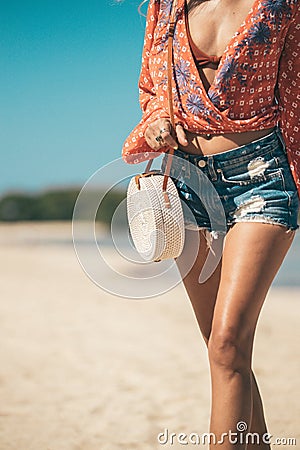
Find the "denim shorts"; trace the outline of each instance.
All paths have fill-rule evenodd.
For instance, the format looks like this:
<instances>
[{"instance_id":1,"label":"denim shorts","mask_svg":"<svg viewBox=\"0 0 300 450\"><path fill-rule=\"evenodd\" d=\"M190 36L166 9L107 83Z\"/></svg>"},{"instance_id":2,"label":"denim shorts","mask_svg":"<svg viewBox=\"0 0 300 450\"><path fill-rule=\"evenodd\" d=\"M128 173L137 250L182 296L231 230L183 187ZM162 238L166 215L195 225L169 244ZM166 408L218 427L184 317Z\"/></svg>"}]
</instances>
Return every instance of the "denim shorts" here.
<instances>
[{"instance_id":1,"label":"denim shorts","mask_svg":"<svg viewBox=\"0 0 300 450\"><path fill-rule=\"evenodd\" d=\"M295 230L299 228L297 221L299 206L299 199L295 183L288 162L283 138L278 126L268 135L245 145L220 153L204 156L189 154L179 149L175 150L170 173L182 200L186 228L197 229L205 229L211 233L216 232L226 233L234 223L250 221L281 225L289 231ZM165 169L166 157L164 157L162 169Z\"/></svg>"}]
</instances>

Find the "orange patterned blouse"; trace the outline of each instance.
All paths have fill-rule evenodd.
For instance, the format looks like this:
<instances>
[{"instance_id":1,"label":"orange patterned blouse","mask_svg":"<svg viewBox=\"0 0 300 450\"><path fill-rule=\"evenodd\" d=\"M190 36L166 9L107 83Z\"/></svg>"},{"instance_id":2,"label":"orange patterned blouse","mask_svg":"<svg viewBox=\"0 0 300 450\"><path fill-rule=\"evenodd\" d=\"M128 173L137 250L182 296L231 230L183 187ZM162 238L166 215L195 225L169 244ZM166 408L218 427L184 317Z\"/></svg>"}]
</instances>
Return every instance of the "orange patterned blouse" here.
<instances>
[{"instance_id":1,"label":"orange patterned blouse","mask_svg":"<svg viewBox=\"0 0 300 450\"><path fill-rule=\"evenodd\" d=\"M191 132L220 134L264 129L279 125L284 137L290 166L300 197L300 157L299 134L300 80L300 32L299 15L300 9L298 0L255 0L246 18L228 44L223 55L208 93L204 88L188 40L185 0L178 0L175 33L173 44L173 89L175 120ZM122 152L123 160L128 163L138 163L148 159L154 152L145 141L144 133L150 123L159 118L168 118L167 83L167 37L172 0L150 0L148 10L141 71L139 81L140 103L143 113L142 119L125 141ZM157 153L168 150L166 146Z\"/></svg>"}]
</instances>

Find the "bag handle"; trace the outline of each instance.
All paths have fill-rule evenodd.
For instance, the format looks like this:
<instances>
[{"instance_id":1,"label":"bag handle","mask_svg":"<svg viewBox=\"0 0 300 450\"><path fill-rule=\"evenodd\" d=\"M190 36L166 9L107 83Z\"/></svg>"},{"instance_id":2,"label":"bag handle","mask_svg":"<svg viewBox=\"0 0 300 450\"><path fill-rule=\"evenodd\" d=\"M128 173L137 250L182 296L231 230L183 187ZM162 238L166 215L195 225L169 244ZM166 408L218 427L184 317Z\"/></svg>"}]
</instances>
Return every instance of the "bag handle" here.
<instances>
[{"instance_id":1,"label":"bag handle","mask_svg":"<svg viewBox=\"0 0 300 450\"><path fill-rule=\"evenodd\" d=\"M177 6L177 0L173 0L170 16L170 20L168 33L167 50L167 85L168 101L168 105L170 120L173 129L175 129L175 125L174 110L172 96L172 59L173 55L172 48L176 22L175 17ZM167 162L164 176L163 185L163 191L166 207L170 208L170 201L166 190L167 186L168 178L170 174L172 159L174 152L174 148L170 147L168 154ZM144 174L136 177L136 181L138 185L138 178L143 175L146 176L150 170L153 160L152 158L147 164Z\"/></svg>"}]
</instances>

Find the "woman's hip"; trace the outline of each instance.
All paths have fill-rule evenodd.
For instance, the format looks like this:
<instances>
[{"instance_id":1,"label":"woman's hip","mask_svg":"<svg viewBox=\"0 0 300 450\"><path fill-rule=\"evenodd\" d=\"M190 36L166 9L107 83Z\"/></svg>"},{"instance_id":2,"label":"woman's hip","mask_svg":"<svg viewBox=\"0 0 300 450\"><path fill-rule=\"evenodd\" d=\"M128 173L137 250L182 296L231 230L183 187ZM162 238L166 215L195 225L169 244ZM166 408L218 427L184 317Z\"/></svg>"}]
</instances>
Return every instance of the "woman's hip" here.
<instances>
[{"instance_id":1,"label":"woman's hip","mask_svg":"<svg viewBox=\"0 0 300 450\"><path fill-rule=\"evenodd\" d=\"M221 205L225 213L227 225L243 220L263 220L281 224L293 228L297 228L297 217L299 206L299 201L296 186L293 179L288 162L284 142L280 131L277 127L273 132L264 137L247 144L228 151L211 155L190 155L180 150L175 151L170 174L175 183L182 200L196 218L198 225L208 226L209 213L208 209L215 210L216 204Z\"/></svg>"}]
</instances>

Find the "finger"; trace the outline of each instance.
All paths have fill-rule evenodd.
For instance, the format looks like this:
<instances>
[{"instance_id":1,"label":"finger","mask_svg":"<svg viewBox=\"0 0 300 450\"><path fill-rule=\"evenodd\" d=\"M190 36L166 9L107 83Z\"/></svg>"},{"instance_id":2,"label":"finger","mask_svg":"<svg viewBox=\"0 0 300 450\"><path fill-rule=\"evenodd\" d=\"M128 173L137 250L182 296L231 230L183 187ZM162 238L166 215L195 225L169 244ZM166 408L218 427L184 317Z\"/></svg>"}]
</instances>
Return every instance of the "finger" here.
<instances>
[{"instance_id":1,"label":"finger","mask_svg":"<svg viewBox=\"0 0 300 450\"><path fill-rule=\"evenodd\" d=\"M147 129L145 133L145 137L146 141L150 147L156 151L166 146L170 146L174 148L178 148L178 144L171 134L171 129L172 129L170 121L167 119L163 118L155 121L150 124Z\"/></svg>"},{"instance_id":2,"label":"finger","mask_svg":"<svg viewBox=\"0 0 300 450\"><path fill-rule=\"evenodd\" d=\"M145 139L148 145L154 150L158 150L159 146L159 144L154 138L154 133L151 125L149 125L146 130L144 134Z\"/></svg>"},{"instance_id":3,"label":"finger","mask_svg":"<svg viewBox=\"0 0 300 450\"><path fill-rule=\"evenodd\" d=\"M149 126L146 131L144 136L147 143L153 150L157 151L159 150L166 145L163 139L161 138L162 139L158 141L156 138L161 135L159 133Z\"/></svg>"},{"instance_id":4,"label":"finger","mask_svg":"<svg viewBox=\"0 0 300 450\"><path fill-rule=\"evenodd\" d=\"M176 133L178 141L181 145L186 146L188 145L188 142L184 128L183 129L182 125L178 124L176 127Z\"/></svg>"},{"instance_id":5,"label":"finger","mask_svg":"<svg viewBox=\"0 0 300 450\"><path fill-rule=\"evenodd\" d=\"M178 144L175 139L174 139L169 131L164 131L166 132L161 132L161 137L163 138L163 142L170 147L176 149L178 148Z\"/></svg>"}]
</instances>

